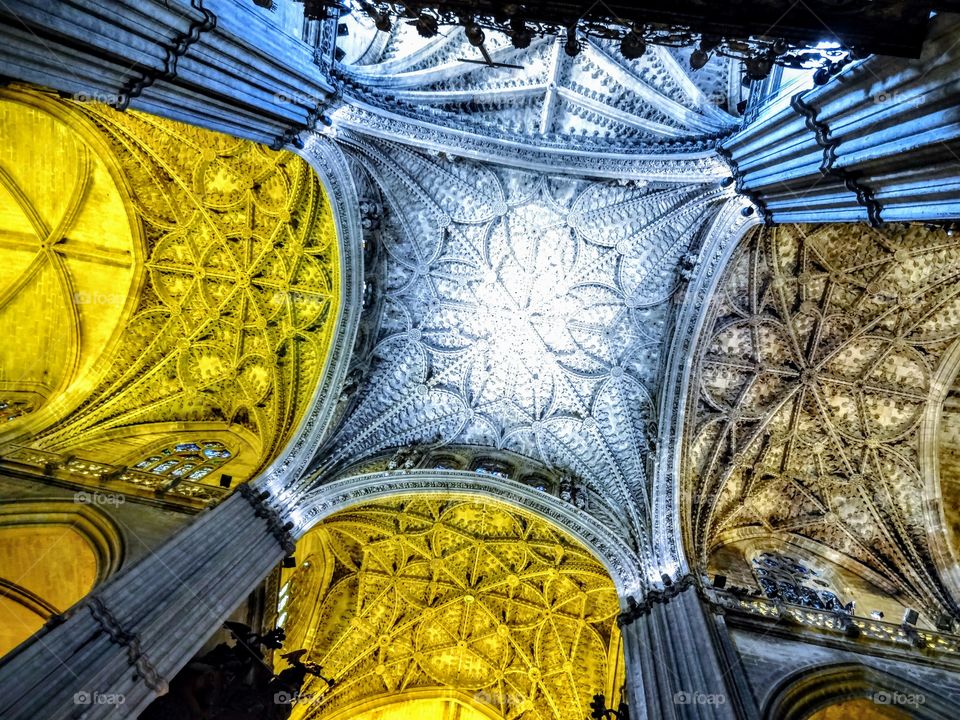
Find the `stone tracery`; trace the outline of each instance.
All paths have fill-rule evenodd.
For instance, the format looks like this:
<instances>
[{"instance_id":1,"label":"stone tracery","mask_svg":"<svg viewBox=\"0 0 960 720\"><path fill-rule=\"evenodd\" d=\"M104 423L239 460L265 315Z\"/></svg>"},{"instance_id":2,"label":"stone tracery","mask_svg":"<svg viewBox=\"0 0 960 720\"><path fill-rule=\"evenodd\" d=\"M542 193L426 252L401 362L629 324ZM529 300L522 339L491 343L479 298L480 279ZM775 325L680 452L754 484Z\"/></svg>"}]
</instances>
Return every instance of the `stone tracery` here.
<instances>
[{"instance_id":1,"label":"stone tracery","mask_svg":"<svg viewBox=\"0 0 960 720\"><path fill-rule=\"evenodd\" d=\"M955 281L960 265L957 245L941 234L914 227L906 231L834 226L788 226L754 234L732 260L712 311L712 329L701 346L682 495L689 523L689 540L698 562L739 528L752 527L814 539L879 571L932 613L953 605L941 584L928 542L922 501L924 485L918 465L918 428L931 390L931 376L960 329Z\"/></svg>"},{"instance_id":2,"label":"stone tracery","mask_svg":"<svg viewBox=\"0 0 960 720\"><path fill-rule=\"evenodd\" d=\"M590 41L575 59L564 54L562 35L536 39L528 49L515 49L506 37L491 36L488 42L491 57L506 68L462 62L477 55L458 29L423 44L412 28L398 25L387 40L373 42L384 46L376 59L373 51L366 53L358 64L340 66L341 75L359 99L406 117L430 114L432 122L457 129L466 125L479 134L510 130L516 137L552 145L576 138L581 145L598 144L622 150L667 141L719 134L734 124L733 116L719 110L713 103L727 105L727 88L715 78L724 76L728 61L720 62L707 96L679 65L678 60L667 48L653 47L642 59L630 61L621 57L610 42Z\"/></svg>"},{"instance_id":3,"label":"stone tracery","mask_svg":"<svg viewBox=\"0 0 960 720\"><path fill-rule=\"evenodd\" d=\"M309 157L319 147L345 147L351 155L331 189L340 222L366 228L370 254L386 255L369 276L363 335L336 409L342 432L318 449L314 476L301 476L302 464L322 432L300 432L298 461L281 460L262 473L278 515L258 493L247 495L277 540L252 559L268 564L287 551L286 519L304 529L335 507L396 492L457 493L516 501L571 530L607 564L626 609L624 638L642 672L632 681L660 688L645 699L671 717L696 708L666 708L671 673L723 688L725 669L713 652L693 653L712 621L700 613L698 579L686 574L673 510L678 496L684 502L695 571L719 549L742 550L784 537L805 551L815 547L847 577L871 578L897 611L920 603L928 615L951 605L923 530L931 477L915 438L945 377L955 332L919 315L928 312L952 324L953 247L916 238L864 234L846 247L827 228L760 242L736 255L724 298L713 308L693 383L682 494L668 453L679 454L685 371L663 383L663 355L671 354L669 375L689 358L707 294L751 208L713 185L727 172L709 148L735 121L711 104L732 108L728 71L690 79L667 51L652 50L641 63L610 63L600 42L568 61L551 38L520 54L491 42L497 59L522 61L523 69L476 67L458 59L471 51L457 34L415 46L395 36L351 65L334 66L343 91L331 130L307 138ZM263 360L297 347L265 329L273 309L296 329L317 288L271 286L236 247L272 240L268 254L287 272L288 246L255 220L276 210L254 167L245 227L231 201L203 208L224 237L201 236L199 245L168 231L155 207L139 211L149 227L146 296L136 312L179 310L170 324L144 322L143 336L182 335L185 341L149 358L167 377L118 379L39 443L65 452L62 461L99 483L123 470L71 457L75 429L85 449L128 439L147 423L156 431L138 449L169 447L156 436L172 427L212 440L201 420L227 421L248 446L235 456L258 454L265 420L285 432L297 425L282 405L313 382L308 376L283 384ZM424 648L441 658L412 658L404 679L477 689L484 627ZM233 181L264 160L229 148L192 157L189 130L182 131L175 173L188 207L194 179L229 197ZM91 108L88 113L131 158L143 149L133 125L151 122L143 115L117 119ZM871 634L956 654L956 642L888 623ZM510 451L552 466L516 484L500 462ZM254 564L226 544L210 543L201 558L215 568L225 556L255 576ZM114 389L139 391L152 383L149 409L111 406ZM195 400L197 388L205 405L186 421L165 410L166 396ZM502 711L526 711L503 687L484 685L484 699ZM481 463L450 467L454 444L490 454ZM370 681L383 682L393 658L377 641ZM838 623L832 602L809 623L844 631L866 625ZM318 55L332 49L338 26L331 22L319 32ZM470 591L451 614L463 621L478 600ZM418 466L408 453L445 454L435 467ZM293 294L281 312L264 297L270 289ZM275 217L296 244L299 217ZM176 468L163 458L140 469L160 475ZM353 182L364 186L360 217L355 217ZM58 457L37 451L38 467L56 467ZM141 188L169 168L139 174ZM383 556L379 580L397 569ZM242 298L239 312L222 312L232 298ZM292 161L272 169L290 180ZM924 276L923 265L942 269L943 276ZM227 519L259 526L238 511ZM579 497L559 478L575 477ZM279 135L297 140L298 124ZM686 281L692 288L674 310ZM249 462L252 476L267 464Z\"/></svg>"},{"instance_id":4,"label":"stone tracery","mask_svg":"<svg viewBox=\"0 0 960 720\"><path fill-rule=\"evenodd\" d=\"M248 478L279 455L312 402L333 342L341 304L340 257L332 209L315 173L297 156L166 120L14 89L4 105L6 128L24 135L23 148L60 124L66 160L61 178L70 183L74 164L82 170L72 192L48 199L44 189L21 182L22 169L4 173L6 192L19 199L2 222L7 273L23 270L22 277L8 277L6 300L11 302L42 280L60 289L44 298L61 297L68 311L53 314L62 321L73 319L73 332L48 353L29 344L47 337L43 331L13 333L24 342L6 346L6 405L32 410L12 412L7 438L50 454L43 464L76 454L108 474L120 475L150 452L179 442L177 431L198 432L214 443L229 436L239 457L233 468ZM42 411L42 398L57 389L35 384L44 357L57 369L43 377L63 385L50 414ZM26 251L25 223L34 229L41 247L31 263ZM103 271L76 273L76 263L99 263ZM216 484L212 470L189 480ZM66 214L58 223L54 211L68 199ZM110 193L108 169L117 188Z\"/></svg>"},{"instance_id":5,"label":"stone tracery","mask_svg":"<svg viewBox=\"0 0 960 720\"><path fill-rule=\"evenodd\" d=\"M711 185L682 186L640 181L623 184L566 179L426 155L395 144L365 139L354 151L383 192L385 210L379 235L386 257L382 318L370 372L357 404L332 443L320 470L393 446L416 442L462 442L512 450L573 471L610 503L630 508L619 531L633 543L646 534L646 452L651 441L659 350L672 296L680 282L676 266L726 197L726 191Z\"/></svg>"},{"instance_id":6,"label":"stone tracery","mask_svg":"<svg viewBox=\"0 0 960 720\"><path fill-rule=\"evenodd\" d=\"M311 639L310 656L338 681L331 689L320 680L304 689L307 700L296 717L318 717L392 694L399 697L414 690L463 691L505 718L581 718L593 693L618 689L617 633L614 620L619 607L615 590L603 567L577 544L542 520L498 504L433 495L428 499L399 497L344 510L325 521L300 542L314 548L290 580L290 602L286 605L288 637Z\"/></svg>"},{"instance_id":7,"label":"stone tracery","mask_svg":"<svg viewBox=\"0 0 960 720\"><path fill-rule=\"evenodd\" d=\"M492 67L472 61L480 58L459 29L426 42L411 28L397 24L391 34L379 34L333 69L348 102L332 113L338 129L449 151L461 155L538 169L553 168L561 172L581 171L609 177L636 175L682 177L695 181L696 175L722 177L725 168L707 152L712 139L731 131L737 120L724 109L737 105L728 86L739 86L738 68L718 59L695 82L681 66L681 56L664 48L652 48L641 60L627 61L604 42L588 43L581 54L572 59L563 52L561 37L538 38L525 50L514 49L506 38L489 38L487 44L492 58L508 67ZM364 29L348 17L346 25L365 38Z\"/></svg>"},{"instance_id":8,"label":"stone tracery","mask_svg":"<svg viewBox=\"0 0 960 720\"><path fill-rule=\"evenodd\" d=\"M278 452L300 409L309 404L313 382L323 369L324 351L331 339L338 301L337 253L329 208L318 182L304 162L288 154L269 153L253 144L138 115L89 108L88 112L108 137L129 176L136 179L134 203L148 238L148 285L123 341L115 370L83 408L40 441L45 448L77 447L111 427L176 420L216 419L241 426L259 439L261 463Z\"/></svg>"}]
</instances>

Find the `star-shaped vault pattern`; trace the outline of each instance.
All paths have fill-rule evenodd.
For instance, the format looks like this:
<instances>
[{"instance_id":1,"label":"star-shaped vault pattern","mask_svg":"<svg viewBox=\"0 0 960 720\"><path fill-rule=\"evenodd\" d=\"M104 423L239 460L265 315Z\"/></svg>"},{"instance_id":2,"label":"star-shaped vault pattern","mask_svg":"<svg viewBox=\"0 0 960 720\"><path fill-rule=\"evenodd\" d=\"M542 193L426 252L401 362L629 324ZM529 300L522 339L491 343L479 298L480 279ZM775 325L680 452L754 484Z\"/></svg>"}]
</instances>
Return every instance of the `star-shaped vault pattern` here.
<instances>
[{"instance_id":1,"label":"star-shaped vault pattern","mask_svg":"<svg viewBox=\"0 0 960 720\"><path fill-rule=\"evenodd\" d=\"M584 717L593 693L610 693L622 683L616 622L619 604L610 576L592 554L550 524L525 513L494 504L434 495L428 499L403 497L343 510L325 521L301 541L301 549L313 548L289 581L290 604L286 616L287 637L307 647L310 660L321 665L334 687L316 678L305 687L294 718L319 718L402 692L463 693L509 720L572 720Z\"/></svg>"},{"instance_id":2,"label":"star-shaped vault pattern","mask_svg":"<svg viewBox=\"0 0 960 720\"><path fill-rule=\"evenodd\" d=\"M945 355L960 332L960 297L956 284L960 255L955 241L938 231L829 226L790 226L758 232L744 242L729 266L711 310L712 328L702 340L696 376L699 390L693 393L683 490L689 542L702 563L711 549L750 532L802 538L849 557L880 573L934 615L952 604L935 567L924 504L925 480L920 464L923 418Z\"/></svg>"},{"instance_id":3,"label":"star-shaped vault pattern","mask_svg":"<svg viewBox=\"0 0 960 720\"><path fill-rule=\"evenodd\" d=\"M614 508L625 537L642 536L646 523L646 459L654 416L654 397L665 327L680 280L676 267L726 196L715 184L614 183L538 174L420 152L384 141L365 141L355 146L356 156L378 186L384 203L379 241L385 260L379 333L358 403L330 444L325 467L409 443L457 442L513 450L577 475Z\"/></svg>"}]
</instances>

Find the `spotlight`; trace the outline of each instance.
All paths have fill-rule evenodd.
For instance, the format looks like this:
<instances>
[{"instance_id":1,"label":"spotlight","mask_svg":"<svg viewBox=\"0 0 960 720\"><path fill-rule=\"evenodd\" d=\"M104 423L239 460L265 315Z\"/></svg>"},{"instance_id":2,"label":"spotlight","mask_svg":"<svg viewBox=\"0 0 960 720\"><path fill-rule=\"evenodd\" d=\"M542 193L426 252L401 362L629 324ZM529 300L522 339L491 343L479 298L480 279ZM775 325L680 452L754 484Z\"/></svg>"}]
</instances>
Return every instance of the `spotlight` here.
<instances>
[{"instance_id":1,"label":"spotlight","mask_svg":"<svg viewBox=\"0 0 960 720\"><path fill-rule=\"evenodd\" d=\"M699 48L706 53L710 53L718 47L722 41L722 37L718 35L703 34L699 43Z\"/></svg>"},{"instance_id":2,"label":"spotlight","mask_svg":"<svg viewBox=\"0 0 960 720\"><path fill-rule=\"evenodd\" d=\"M471 45L477 48L485 42L485 34L481 27L472 21L464 25L465 35Z\"/></svg>"},{"instance_id":3,"label":"spotlight","mask_svg":"<svg viewBox=\"0 0 960 720\"><path fill-rule=\"evenodd\" d=\"M918 612L913 609L909 608L905 610L903 617L903 624L908 625L915 626L919 618Z\"/></svg>"},{"instance_id":4,"label":"spotlight","mask_svg":"<svg viewBox=\"0 0 960 720\"><path fill-rule=\"evenodd\" d=\"M754 214L754 208L750 206L741 209L740 214L744 217L748 217Z\"/></svg>"},{"instance_id":5,"label":"spotlight","mask_svg":"<svg viewBox=\"0 0 960 720\"><path fill-rule=\"evenodd\" d=\"M576 36L576 26L572 26L567 29L566 43L565 41L564 49L566 54L571 57L575 57L581 52L581 45Z\"/></svg>"},{"instance_id":6,"label":"spotlight","mask_svg":"<svg viewBox=\"0 0 960 720\"><path fill-rule=\"evenodd\" d=\"M422 37L431 38L438 34L438 21L436 17L426 13L421 13L417 18L415 22L415 26L418 32Z\"/></svg>"},{"instance_id":7,"label":"spotlight","mask_svg":"<svg viewBox=\"0 0 960 720\"><path fill-rule=\"evenodd\" d=\"M219 483L221 487L225 488L229 488L232 483L232 476L227 474L221 473Z\"/></svg>"},{"instance_id":8,"label":"spotlight","mask_svg":"<svg viewBox=\"0 0 960 720\"><path fill-rule=\"evenodd\" d=\"M387 32L391 30L392 26L391 18L387 12L379 12L375 18L375 25L378 31Z\"/></svg>"},{"instance_id":9,"label":"spotlight","mask_svg":"<svg viewBox=\"0 0 960 720\"><path fill-rule=\"evenodd\" d=\"M953 628L953 619L949 613L942 613L940 616L936 624L937 629L942 632L951 632Z\"/></svg>"},{"instance_id":10,"label":"spotlight","mask_svg":"<svg viewBox=\"0 0 960 720\"><path fill-rule=\"evenodd\" d=\"M621 41L620 49L622 54L626 59L631 60L638 59L643 56L646 50L646 43L642 35L634 29L624 36Z\"/></svg>"},{"instance_id":11,"label":"spotlight","mask_svg":"<svg viewBox=\"0 0 960 720\"><path fill-rule=\"evenodd\" d=\"M718 574L714 576L712 584L714 588L721 589L725 588L727 578L726 576Z\"/></svg>"},{"instance_id":12,"label":"spotlight","mask_svg":"<svg viewBox=\"0 0 960 720\"><path fill-rule=\"evenodd\" d=\"M768 76L772 68L773 64L769 59L763 58L751 58L745 62L745 71L748 77L752 80L763 80Z\"/></svg>"},{"instance_id":13,"label":"spotlight","mask_svg":"<svg viewBox=\"0 0 960 720\"><path fill-rule=\"evenodd\" d=\"M525 22L522 18L514 18L511 22L511 31L510 35L513 46L518 49L523 49L529 47L532 41L532 34Z\"/></svg>"},{"instance_id":14,"label":"spotlight","mask_svg":"<svg viewBox=\"0 0 960 720\"><path fill-rule=\"evenodd\" d=\"M817 85L823 85L827 83L830 79L830 72L828 68L822 67L815 72L813 76L813 82Z\"/></svg>"},{"instance_id":15,"label":"spotlight","mask_svg":"<svg viewBox=\"0 0 960 720\"><path fill-rule=\"evenodd\" d=\"M710 58L706 52L699 48L697 48L691 53L689 62L692 69L697 70L701 69L706 65Z\"/></svg>"},{"instance_id":16,"label":"spotlight","mask_svg":"<svg viewBox=\"0 0 960 720\"><path fill-rule=\"evenodd\" d=\"M292 555L283 558L282 568L296 568L297 565L295 557Z\"/></svg>"},{"instance_id":17,"label":"spotlight","mask_svg":"<svg viewBox=\"0 0 960 720\"><path fill-rule=\"evenodd\" d=\"M734 184L735 180L733 177L729 176L720 181L720 186L725 188L730 186Z\"/></svg>"}]
</instances>

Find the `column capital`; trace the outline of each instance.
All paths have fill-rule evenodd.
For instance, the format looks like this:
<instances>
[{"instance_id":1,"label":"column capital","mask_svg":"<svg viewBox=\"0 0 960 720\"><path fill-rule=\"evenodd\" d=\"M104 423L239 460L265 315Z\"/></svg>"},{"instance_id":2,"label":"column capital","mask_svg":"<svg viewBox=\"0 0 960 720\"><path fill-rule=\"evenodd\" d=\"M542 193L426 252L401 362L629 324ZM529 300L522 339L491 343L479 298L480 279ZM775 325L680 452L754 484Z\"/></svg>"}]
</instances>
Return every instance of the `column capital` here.
<instances>
[{"instance_id":1,"label":"column capital","mask_svg":"<svg viewBox=\"0 0 960 720\"><path fill-rule=\"evenodd\" d=\"M283 517L268 501L270 497L270 493L266 491L257 491L248 484L244 483L237 487L237 491L253 508L256 515L266 520L269 532L275 537L280 545L288 555L293 553L295 549L295 543L291 531L294 526L293 522L284 522Z\"/></svg>"},{"instance_id":2,"label":"column capital","mask_svg":"<svg viewBox=\"0 0 960 720\"><path fill-rule=\"evenodd\" d=\"M646 593L639 603L632 597L627 597L628 609L619 614L617 620L618 626L622 627L631 623L650 612L655 605L666 604L690 588L695 586L695 580L693 575L688 573L677 580L665 585L663 590L655 589Z\"/></svg>"}]
</instances>

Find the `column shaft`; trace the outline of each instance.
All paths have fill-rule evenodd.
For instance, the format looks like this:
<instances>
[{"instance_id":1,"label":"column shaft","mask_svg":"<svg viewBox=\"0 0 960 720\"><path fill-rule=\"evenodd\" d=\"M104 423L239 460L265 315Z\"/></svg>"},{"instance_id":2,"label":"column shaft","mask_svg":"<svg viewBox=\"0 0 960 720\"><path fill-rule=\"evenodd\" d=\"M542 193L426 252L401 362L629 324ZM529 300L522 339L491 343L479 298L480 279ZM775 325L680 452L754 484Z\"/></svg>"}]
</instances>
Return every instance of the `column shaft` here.
<instances>
[{"instance_id":1,"label":"column shaft","mask_svg":"<svg viewBox=\"0 0 960 720\"><path fill-rule=\"evenodd\" d=\"M628 690L632 717L669 720L720 718L730 719L755 717L749 699L742 697L742 689L735 676L743 670L722 651L718 632L722 632L706 613L692 580L688 577L662 592L650 593L642 604L636 605L622 615L620 621L624 643Z\"/></svg>"},{"instance_id":2,"label":"column shaft","mask_svg":"<svg viewBox=\"0 0 960 720\"><path fill-rule=\"evenodd\" d=\"M45 86L74 96L104 102L122 109L130 107L277 147L294 141L298 132L314 126L333 90L314 60L316 49L274 27L249 3L227 0L8 0L0 5L0 41L5 49L1 73L9 78Z\"/></svg>"},{"instance_id":3,"label":"column shaft","mask_svg":"<svg viewBox=\"0 0 960 720\"><path fill-rule=\"evenodd\" d=\"M850 65L824 85L795 95L787 106L772 102L768 111L761 110L756 119L719 145L718 150L731 166L739 190L755 202L768 222L882 222L915 220L930 221L960 218L960 44L960 15L942 15L936 19L920 59L914 60L875 56Z\"/></svg>"},{"instance_id":4,"label":"column shaft","mask_svg":"<svg viewBox=\"0 0 960 720\"><path fill-rule=\"evenodd\" d=\"M199 515L194 522L148 557L121 572L0 662L0 716L7 720L24 720L74 718L136 717L156 695L166 692L167 684L236 606L253 590L293 546L278 517L253 490L243 487L215 508Z\"/></svg>"}]
</instances>

